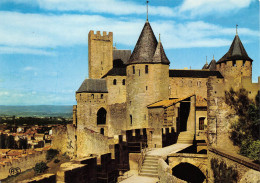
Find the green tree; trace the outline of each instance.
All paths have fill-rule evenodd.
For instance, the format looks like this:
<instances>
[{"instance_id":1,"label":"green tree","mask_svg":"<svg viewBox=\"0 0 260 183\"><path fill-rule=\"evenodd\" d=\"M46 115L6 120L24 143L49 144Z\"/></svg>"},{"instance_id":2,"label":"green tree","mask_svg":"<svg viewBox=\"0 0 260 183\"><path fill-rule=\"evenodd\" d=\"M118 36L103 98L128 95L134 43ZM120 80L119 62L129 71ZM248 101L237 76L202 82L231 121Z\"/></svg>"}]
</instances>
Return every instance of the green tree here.
<instances>
[{"instance_id":1,"label":"green tree","mask_svg":"<svg viewBox=\"0 0 260 183\"><path fill-rule=\"evenodd\" d=\"M59 151L55 149L49 149L46 154L46 160L52 160L55 156L59 154Z\"/></svg>"},{"instance_id":2,"label":"green tree","mask_svg":"<svg viewBox=\"0 0 260 183\"><path fill-rule=\"evenodd\" d=\"M259 98L260 94L259 90L255 100L250 100L248 97L248 92L243 88L235 92L231 87L230 91L226 92L225 102L235 111L235 115L239 116L237 120L231 124L231 135L230 137L234 144L240 146L240 153L254 160L260 160L260 123L260 119Z\"/></svg>"},{"instance_id":3,"label":"green tree","mask_svg":"<svg viewBox=\"0 0 260 183\"><path fill-rule=\"evenodd\" d=\"M46 163L42 161L43 162L37 163L36 164L34 168L35 173L38 174L43 173L49 168Z\"/></svg>"}]
</instances>

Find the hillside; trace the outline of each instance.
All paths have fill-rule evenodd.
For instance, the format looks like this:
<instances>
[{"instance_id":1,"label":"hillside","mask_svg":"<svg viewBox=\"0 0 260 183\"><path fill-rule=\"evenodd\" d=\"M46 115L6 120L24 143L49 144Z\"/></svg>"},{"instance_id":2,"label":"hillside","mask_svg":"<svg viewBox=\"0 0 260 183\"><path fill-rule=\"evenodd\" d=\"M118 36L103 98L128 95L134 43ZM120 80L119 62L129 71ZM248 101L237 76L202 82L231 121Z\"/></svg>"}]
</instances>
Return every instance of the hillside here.
<instances>
[{"instance_id":1,"label":"hillside","mask_svg":"<svg viewBox=\"0 0 260 183\"><path fill-rule=\"evenodd\" d=\"M14 116L33 117L57 117L72 118L72 114L73 106L68 106L48 105L44 105L24 106L1 106L0 104L0 116Z\"/></svg>"}]
</instances>

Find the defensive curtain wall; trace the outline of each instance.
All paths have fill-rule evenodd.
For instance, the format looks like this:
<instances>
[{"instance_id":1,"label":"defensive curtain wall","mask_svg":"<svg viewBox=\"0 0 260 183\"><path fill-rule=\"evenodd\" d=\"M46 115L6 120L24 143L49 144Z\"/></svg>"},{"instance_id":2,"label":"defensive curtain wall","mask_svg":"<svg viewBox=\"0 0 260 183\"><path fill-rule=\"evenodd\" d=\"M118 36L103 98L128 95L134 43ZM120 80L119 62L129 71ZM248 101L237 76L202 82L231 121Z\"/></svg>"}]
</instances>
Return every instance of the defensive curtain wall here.
<instances>
[{"instance_id":1,"label":"defensive curtain wall","mask_svg":"<svg viewBox=\"0 0 260 183\"><path fill-rule=\"evenodd\" d=\"M25 171L34 167L36 163L47 160L46 159L46 150L38 149L40 150L36 150L33 154L25 154L21 156L23 157L17 158L13 158L11 162L4 164L6 165L0 165L0 180L3 179L7 178L10 174L10 168L15 168L19 167L21 170L21 172Z\"/></svg>"}]
</instances>

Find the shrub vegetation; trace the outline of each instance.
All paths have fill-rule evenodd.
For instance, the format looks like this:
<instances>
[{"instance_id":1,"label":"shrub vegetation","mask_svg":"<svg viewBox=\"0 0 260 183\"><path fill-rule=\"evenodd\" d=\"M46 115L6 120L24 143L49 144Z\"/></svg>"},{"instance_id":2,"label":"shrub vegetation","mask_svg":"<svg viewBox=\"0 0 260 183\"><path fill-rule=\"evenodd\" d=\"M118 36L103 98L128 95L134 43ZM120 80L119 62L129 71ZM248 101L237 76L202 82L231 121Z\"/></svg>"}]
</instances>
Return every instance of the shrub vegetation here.
<instances>
[{"instance_id":1,"label":"shrub vegetation","mask_svg":"<svg viewBox=\"0 0 260 183\"><path fill-rule=\"evenodd\" d=\"M238 91L234 91L231 87L230 91L226 92L225 102L234 109L235 113L238 117L238 120L237 120L231 124L231 135L230 137L234 144L240 146L240 154L248 157L258 162L260 161L260 116L259 99L260 94L259 90L255 100L250 100L248 97L248 93L245 89L241 89Z\"/></svg>"},{"instance_id":2,"label":"shrub vegetation","mask_svg":"<svg viewBox=\"0 0 260 183\"><path fill-rule=\"evenodd\" d=\"M47 152L46 156L46 160L48 161L53 159L55 156L59 154L59 151L55 149L49 149Z\"/></svg>"},{"instance_id":3,"label":"shrub vegetation","mask_svg":"<svg viewBox=\"0 0 260 183\"><path fill-rule=\"evenodd\" d=\"M47 164L44 162L39 162L41 163L36 163L35 167L34 168L35 173L38 174L44 173L48 168Z\"/></svg>"}]
</instances>

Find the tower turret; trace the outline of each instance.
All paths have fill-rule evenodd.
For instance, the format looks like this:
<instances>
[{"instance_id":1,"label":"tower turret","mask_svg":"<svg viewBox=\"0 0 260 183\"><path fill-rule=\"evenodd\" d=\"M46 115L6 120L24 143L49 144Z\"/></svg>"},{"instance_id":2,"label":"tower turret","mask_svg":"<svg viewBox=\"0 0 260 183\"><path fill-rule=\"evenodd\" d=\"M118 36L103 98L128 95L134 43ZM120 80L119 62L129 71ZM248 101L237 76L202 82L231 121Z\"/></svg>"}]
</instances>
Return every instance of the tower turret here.
<instances>
[{"instance_id":1,"label":"tower turret","mask_svg":"<svg viewBox=\"0 0 260 183\"><path fill-rule=\"evenodd\" d=\"M164 51L161 41L158 42L148 21L147 20L140 35L133 52L127 64L127 122L127 129L148 128L148 111L147 106L152 103L162 100L168 99L169 91L168 93L169 85L169 65L170 63Z\"/></svg>"},{"instance_id":2,"label":"tower turret","mask_svg":"<svg viewBox=\"0 0 260 183\"><path fill-rule=\"evenodd\" d=\"M249 57L239 37L237 33L228 51L216 64L217 70L221 72L221 73L224 77L226 82L230 82L230 84L234 83L234 85L236 84L240 84L242 81L242 79L250 79L251 81L252 75L252 64L253 60Z\"/></svg>"}]
</instances>

